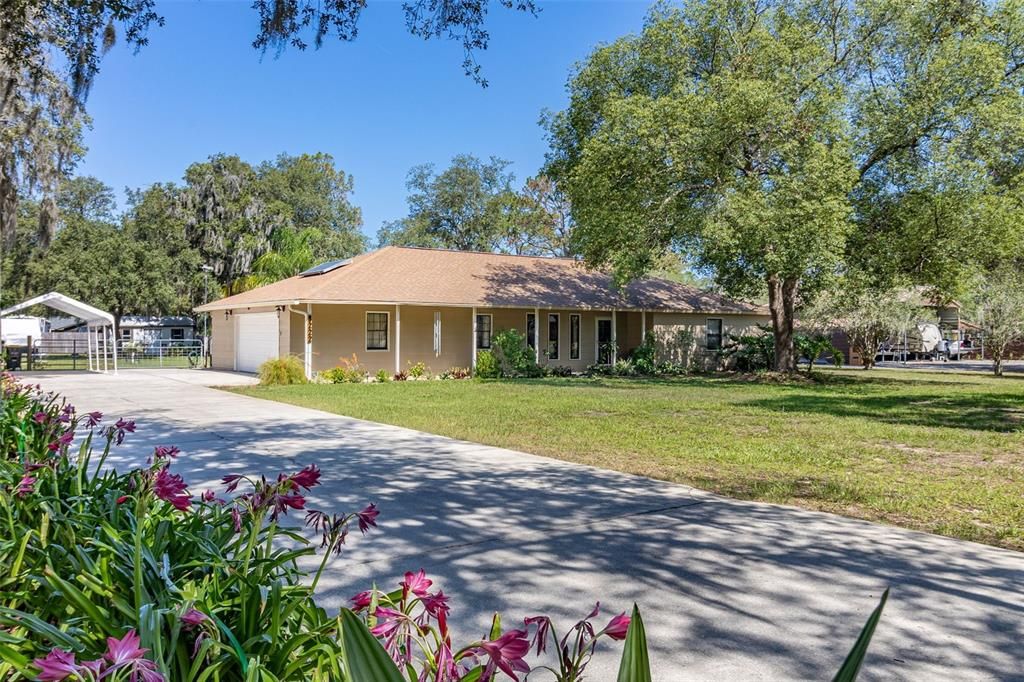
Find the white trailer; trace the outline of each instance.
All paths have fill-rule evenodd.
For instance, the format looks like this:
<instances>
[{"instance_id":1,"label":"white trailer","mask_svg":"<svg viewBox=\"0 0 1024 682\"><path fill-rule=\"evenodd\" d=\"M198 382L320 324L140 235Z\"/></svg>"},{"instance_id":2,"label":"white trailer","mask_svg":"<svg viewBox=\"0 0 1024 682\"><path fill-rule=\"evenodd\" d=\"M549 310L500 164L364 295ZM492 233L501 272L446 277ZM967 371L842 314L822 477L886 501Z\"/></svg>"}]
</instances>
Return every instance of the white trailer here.
<instances>
[{"instance_id":1,"label":"white trailer","mask_svg":"<svg viewBox=\"0 0 1024 682\"><path fill-rule=\"evenodd\" d=\"M44 318L29 316L7 316L0 319L0 340L6 347L27 347L29 338L32 339L33 347L38 348L40 341L45 333L49 331L49 322Z\"/></svg>"}]
</instances>

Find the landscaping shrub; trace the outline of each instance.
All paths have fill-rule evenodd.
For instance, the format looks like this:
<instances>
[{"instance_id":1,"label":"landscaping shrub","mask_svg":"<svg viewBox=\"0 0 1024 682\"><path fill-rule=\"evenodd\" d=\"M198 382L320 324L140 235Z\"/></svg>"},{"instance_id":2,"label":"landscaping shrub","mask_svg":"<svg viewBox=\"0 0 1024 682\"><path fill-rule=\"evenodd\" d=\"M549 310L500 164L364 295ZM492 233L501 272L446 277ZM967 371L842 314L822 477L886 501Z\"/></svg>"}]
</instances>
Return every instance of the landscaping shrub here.
<instances>
[{"instance_id":1,"label":"landscaping shrub","mask_svg":"<svg viewBox=\"0 0 1024 682\"><path fill-rule=\"evenodd\" d=\"M391 379L391 375L388 371L384 369L379 369L375 376L377 382L383 383L388 381Z\"/></svg>"},{"instance_id":2,"label":"landscaping shrub","mask_svg":"<svg viewBox=\"0 0 1024 682\"><path fill-rule=\"evenodd\" d=\"M467 379L471 377L472 375L471 371L467 368L453 367L445 371L439 376L443 380L450 380Z\"/></svg>"},{"instance_id":3,"label":"landscaping shrub","mask_svg":"<svg viewBox=\"0 0 1024 682\"><path fill-rule=\"evenodd\" d=\"M615 376L635 376L639 373L632 359L628 358L616 360L612 372Z\"/></svg>"},{"instance_id":4,"label":"landscaping shrub","mask_svg":"<svg viewBox=\"0 0 1024 682\"><path fill-rule=\"evenodd\" d=\"M492 339L492 351L497 363L500 375L505 378L528 377L538 377L543 375L543 371L537 363L535 351L528 346L525 335L514 329L506 329L495 334Z\"/></svg>"},{"instance_id":5,"label":"landscaping shrub","mask_svg":"<svg viewBox=\"0 0 1024 682\"><path fill-rule=\"evenodd\" d=\"M393 381L404 381L408 380L409 376L407 372L403 370L396 372L393 376Z\"/></svg>"},{"instance_id":6,"label":"landscaping shrub","mask_svg":"<svg viewBox=\"0 0 1024 682\"><path fill-rule=\"evenodd\" d=\"M558 377L569 377L573 376L573 368L566 366L557 365L555 366L548 366L543 369L546 375Z\"/></svg>"},{"instance_id":7,"label":"landscaping shrub","mask_svg":"<svg viewBox=\"0 0 1024 682\"><path fill-rule=\"evenodd\" d=\"M428 376L427 368L424 362L418 362L409 366L408 373L409 377L413 379L421 379Z\"/></svg>"},{"instance_id":8,"label":"landscaping shrub","mask_svg":"<svg viewBox=\"0 0 1024 682\"><path fill-rule=\"evenodd\" d=\"M727 364L732 364L737 370L745 372L764 371L774 366L774 338L770 327L763 325L758 325L759 334L735 335L728 335L729 343L721 350L720 355Z\"/></svg>"},{"instance_id":9,"label":"landscaping shrub","mask_svg":"<svg viewBox=\"0 0 1024 682\"><path fill-rule=\"evenodd\" d=\"M844 361L844 354L836 348L829 337L821 334L798 334L793 338L798 358L806 359L808 363L807 373L811 374L815 364L821 356L827 354L831 355L834 366L841 367Z\"/></svg>"},{"instance_id":10,"label":"landscaping shrub","mask_svg":"<svg viewBox=\"0 0 1024 682\"><path fill-rule=\"evenodd\" d=\"M642 375L651 375L656 373L657 367L655 358L656 354L656 343L653 334L647 334L639 346L633 350L629 357L632 362L635 373Z\"/></svg>"},{"instance_id":11,"label":"landscaping shrub","mask_svg":"<svg viewBox=\"0 0 1024 682\"><path fill-rule=\"evenodd\" d=\"M632 359L628 358L619 359L613 364L592 364L587 367L587 374L594 376L619 376L624 377L637 376L639 373Z\"/></svg>"},{"instance_id":12,"label":"landscaping shrub","mask_svg":"<svg viewBox=\"0 0 1024 682\"><path fill-rule=\"evenodd\" d=\"M367 378L367 372L358 361L356 354L352 354L351 358L341 358L339 365L324 371L320 373L321 378L330 383L363 383Z\"/></svg>"},{"instance_id":13,"label":"landscaping shrub","mask_svg":"<svg viewBox=\"0 0 1024 682\"><path fill-rule=\"evenodd\" d=\"M491 351L485 350L477 351L475 374L478 378L499 378L501 374L495 355Z\"/></svg>"},{"instance_id":14,"label":"landscaping shrub","mask_svg":"<svg viewBox=\"0 0 1024 682\"><path fill-rule=\"evenodd\" d=\"M269 359L260 365L258 369L259 381L261 385L279 385L302 384L307 383L303 361L295 356L285 356L287 357Z\"/></svg>"}]
</instances>

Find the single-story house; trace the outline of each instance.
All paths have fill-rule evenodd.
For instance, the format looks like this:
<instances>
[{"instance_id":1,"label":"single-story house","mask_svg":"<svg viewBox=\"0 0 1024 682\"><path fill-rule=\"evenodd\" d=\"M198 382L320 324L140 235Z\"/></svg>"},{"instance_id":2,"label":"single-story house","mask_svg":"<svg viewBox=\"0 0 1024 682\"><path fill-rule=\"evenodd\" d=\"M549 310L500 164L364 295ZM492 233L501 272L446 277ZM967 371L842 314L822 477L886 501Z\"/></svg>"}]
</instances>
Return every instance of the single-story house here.
<instances>
[{"instance_id":1,"label":"single-story house","mask_svg":"<svg viewBox=\"0 0 1024 682\"><path fill-rule=\"evenodd\" d=\"M174 342L194 341L196 325L193 317L183 316L155 316L125 315L121 317L119 326L120 340L125 343L134 343L146 346L157 345L170 345ZM64 317L51 317L50 322L51 329L55 334L79 332L84 329L84 323L74 318Z\"/></svg>"},{"instance_id":2,"label":"single-story house","mask_svg":"<svg viewBox=\"0 0 1024 682\"><path fill-rule=\"evenodd\" d=\"M195 322L193 318L186 316L142 316L126 315L121 318L119 327L121 340L144 345L170 345L174 342L183 342L195 340Z\"/></svg>"},{"instance_id":3,"label":"single-story house","mask_svg":"<svg viewBox=\"0 0 1024 682\"><path fill-rule=\"evenodd\" d=\"M581 371L596 363L611 363L638 347L647 333L664 342L662 353L672 354L672 340L686 338L699 356L714 357L728 335L748 332L769 320L766 308L663 279L644 278L617 289L610 274L587 269L577 260L390 246L349 259L326 263L293 277L200 306L195 310L210 313L212 367L253 373L268 358L294 355L303 359L308 376L355 357L367 371L399 372L420 361L435 373L454 367L475 367L477 351L490 348L494 333L515 328L524 334L541 364L558 365Z\"/></svg>"}]
</instances>

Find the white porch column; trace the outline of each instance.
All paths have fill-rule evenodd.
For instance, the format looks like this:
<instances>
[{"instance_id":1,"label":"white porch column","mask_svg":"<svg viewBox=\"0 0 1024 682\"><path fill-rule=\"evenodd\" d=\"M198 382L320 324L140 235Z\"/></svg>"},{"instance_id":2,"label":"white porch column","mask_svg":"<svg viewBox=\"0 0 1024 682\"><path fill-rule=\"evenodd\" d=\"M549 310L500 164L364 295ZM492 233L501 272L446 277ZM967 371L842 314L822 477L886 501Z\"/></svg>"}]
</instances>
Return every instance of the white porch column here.
<instances>
[{"instance_id":1,"label":"white porch column","mask_svg":"<svg viewBox=\"0 0 1024 682\"><path fill-rule=\"evenodd\" d=\"M611 342L612 346L611 359L613 365L617 362L617 311L613 309L612 313L611 334Z\"/></svg>"},{"instance_id":2,"label":"white porch column","mask_svg":"<svg viewBox=\"0 0 1024 682\"><path fill-rule=\"evenodd\" d=\"M105 374L108 370L108 362L107 331L107 327L102 325L101 330L102 337L103 359L103 371Z\"/></svg>"},{"instance_id":3,"label":"white porch column","mask_svg":"<svg viewBox=\"0 0 1024 682\"><path fill-rule=\"evenodd\" d=\"M91 331L91 327L87 323L86 330L87 352L87 363L88 371L93 371L93 359L92 348Z\"/></svg>"},{"instance_id":4,"label":"white porch column","mask_svg":"<svg viewBox=\"0 0 1024 682\"><path fill-rule=\"evenodd\" d=\"M477 322L477 309L474 305L471 310L472 319L471 320L472 333L471 354L471 370L475 373L477 363L476 352Z\"/></svg>"},{"instance_id":5,"label":"white porch column","mask_svg":"<svg viewBox=\"0 0 1024 682\"><path fill-rule=\"evenodd\" d=\"M539 316L539 308L535 307L534 312L534 319L535 323L534 328L534 336L535 358L536 363L540 364L541 353L539 340L540 336L539 332L541 325L541 320Z\"/></svg>"},{"instance_id":6,"label":"white porch column","mask_svg":"<svg viewBox=\"0 0 1024 682\"><path fill-rule=\"evenodd\" d=\"M113 325L110 329L111 329L110 333L112 341L113 359L113 369L115 374L119 373L118 372L118 340L115 333Z\"/></svg>"},{"instance_id":7,"label":"white porch column","mask_svg":"<svg viewBox=\"0 0 1024 682\"><path fill-rule=\"evenodd\" d=\"M400 347L401 325L400 306L396 303L395 310L396 313L395 318L395 374L401 372Z\"/></svg>"},{"instance_id":8,"label":"white porch column","mask_svg":"<svg viewBox=\"0 0 1024 682\"><path fill-rule=\"evenodd\" d=\"M312 346L313 326L312 305L307 303L307 308L304 317L305 328L304 361L304 368L307 379L312 379Z\"/></svg>"},{"instance_id":9,"label":"white porch column","mask_svg":"<svg viewBox=\"0 0 1024 682\"><path fill-rule=\"evenodd\" d=\"M646 327L646 310L641 310L641 343L644 343L646 340L646 336L647 332Z\"/></svg>"}]
</instances>

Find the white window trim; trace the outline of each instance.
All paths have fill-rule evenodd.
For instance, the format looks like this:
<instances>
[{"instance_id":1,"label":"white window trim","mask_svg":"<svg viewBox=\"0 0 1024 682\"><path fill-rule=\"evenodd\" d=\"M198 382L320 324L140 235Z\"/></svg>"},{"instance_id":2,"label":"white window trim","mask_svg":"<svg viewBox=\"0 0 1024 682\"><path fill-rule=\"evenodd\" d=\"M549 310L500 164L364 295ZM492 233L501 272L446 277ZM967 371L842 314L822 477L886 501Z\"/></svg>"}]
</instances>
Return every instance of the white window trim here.
<instances>
[{"instance_id":1,"label":"white window trim","mask_svg":"<svg viewBox=\"0 0 1024 682\"><path fill-rule=\"evenodd\" d=\"M582 315L578 314L570 314L569 331L569 360L580 360L582 356ZM577 323L577 337L576 357L573 357L572 335L573 321L574 317Z\"/></svg>"},{"instance_id":2,"label":"white window trim","mask_svg":"<svg viewBox=\"0 0 1024 682\"><path fill-rule=\"evenodd\" d=\"M594 363L599 364L600 343L599 338L599 331L600 321L605 320L609 321L610 324L615 325L612 316L595 316L594 339ZM611 366L614 362L603 363ZM614 330L613 332L613 338L614 336Z\"/></svg>"},{"instance_id":3,"label":"white window trim","mask_svg":"<svg viewBox=\"0 0 1024 682\"><path fill-rule=\"evenodd\" d=\"M390 352L390 343L391 329L390 318L391 316L390 311L378 310L366 310L364 313L364 326L363 330L364 344L364 348L365 352ZM384 349L378 348L372 348L367 347L368 319L368 314L383 314L387 316L385 341L386 345Z\"/></svg>"},{"instance_id":4,"label":"white window trim","mask_svg":"<svg viewBox=\"0 0 1024 682\"><path fill-rule=\"evenodd\" d=\"M707 317L705 320L705 329L704 350L713 351L721 350L724 346L725 329L724 324L724 319L719 317ZM713 320L719 321L719 343L718 348L710 348L708 331L709 327L708 323Z\"/></svg>"},{"instance_id":5,"label":"white window trim","mask_svg":"<svg viewBox=\"0 0 1024 682\"><path fill-rule=\"evenodd\" d=\"M494 325L493 324L493 314L485 313L476 313L473 320L474 324L474 348L476 351L485 350L491 350L493 346ZM480 346L478 342L478 335L480 331L478 320L481 317L485 317L490 318L488 327L489 331L489 339L491 342L490 346L484 347Z\"/></svg>"},{"instance_id":6,"label":"white window trim","mask_svg":"<svg viewBox=\"0 0 1024 682\"><path fill-rule=\"evenodd\" d=\"M545 357L549 360L560 360L561 342L561 324L560 313L548 313L546 336L546 343L547 347L545 351ZM551 319L552 317L556 318L556 327L558 335L557 352L553 357L548 351L551 345L550 331Z\"/></svg>"}]
</instances>

